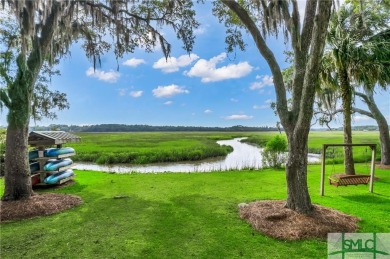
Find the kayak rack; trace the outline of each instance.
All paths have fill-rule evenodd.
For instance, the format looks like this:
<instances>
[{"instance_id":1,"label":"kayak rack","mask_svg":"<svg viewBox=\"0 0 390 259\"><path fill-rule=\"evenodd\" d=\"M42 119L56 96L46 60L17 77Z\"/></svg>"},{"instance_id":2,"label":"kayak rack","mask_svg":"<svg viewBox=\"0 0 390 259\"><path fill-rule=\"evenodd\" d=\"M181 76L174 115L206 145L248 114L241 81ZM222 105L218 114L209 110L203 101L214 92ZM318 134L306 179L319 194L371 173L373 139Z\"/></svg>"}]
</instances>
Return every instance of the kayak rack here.
<instances>
[{"instance_id":1,"label":"kayak rack","mask_svg":"<svg viewBox=\"0 0 390 259\"><path fill-rule=\"evenodd\" d=\"M64 173L73 166L73 164L62 166L55 169L56 170L48 171L44 170L44 166L49 162L47 161L54 159L59 160L64 158L68 158L76 154L74 150L66 153L61 153L62 145L65 144L75 142L80 142L81 138L73 134L67 132L61 131L34 131L29 134L28 142L31 147L35 147L36 149L29 152L29 156L30 164L35 162L39 162L39 169L35 171L31 170L31 181L33 186L49 186L54 184L49 184L44 182L45 179L50 176L55 174ZM54 156L46 156L46 151L51 147L55 147L59 150L59 154ZM59 185L69 181L74 178L74 175L71 175L60 179L54 183L55 185Z\"/></svg>"}]
</instances>

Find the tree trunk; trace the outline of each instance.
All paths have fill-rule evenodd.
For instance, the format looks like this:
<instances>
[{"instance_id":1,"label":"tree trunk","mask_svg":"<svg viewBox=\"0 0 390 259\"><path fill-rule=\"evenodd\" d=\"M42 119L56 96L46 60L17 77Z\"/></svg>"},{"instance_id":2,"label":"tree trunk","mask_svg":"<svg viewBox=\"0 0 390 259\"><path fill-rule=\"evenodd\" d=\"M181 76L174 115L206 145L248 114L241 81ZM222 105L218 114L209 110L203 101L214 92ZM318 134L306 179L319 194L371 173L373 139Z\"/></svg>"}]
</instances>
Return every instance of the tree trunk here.
<instances>
[{"instance_id":1,"label":"tree trunk","mask_svg":"<svg viewBox=\"0 0 390 259\"><path fill-rule=\"evenodd\" d=\"M16 200L29 198L33 193L31 183L30 170L28 158L27 153L28 137L28 124L21 128L9 125L7 131L6 144L5 171L5 190L3 195L2 200Z\"/></svg>"},{"instance_id":2,"label":"tree trunk","mask_svg":"<svg viewBox=\"0 0 390 259\"><path fill-rule=\"evenodd\" d=\"M378 125L380 137L381 153L381 164L386 165L390 165L390 137L388 123L386 119L380 111L377 106L373 97L373 92L367 89L365 91L365 96L362 95L364 94L358 94L358 96L362 97L364 101L367 105L372 115L372 116L376 121Z\"/></svg>"},{"instance_id":3,"label":"tree trunk","mask_svg":"<svg viewBox=\"0 0 390 259\"><path fill-rule=\"evenodd\" d=\"M312 210L312 206L307 184L307 136L302 135L300 136L293 136L288 137L289 141L289 153L286 168L287 191L288 197L287 195L286 207L297 211L302 213L309 214Z\"/></svg>"},{"instance_id":4,"label":"tree trunk","mask_svg":"<svg viewBox=\"0 0 390 259\"><path fill-rule=\"evenodd\" d=\"M8 94L10 100L8 116L8 125L6 139L5 166L5 189L2 200L16 200L29 198L33 193L31 183L30 170L28 158L28 133L29 121L31 113L31 103L33 91L33 87L36 77L27 68L25 57L22 54L17 57L18 71L14 81L9 85Z\"/></svg>"},{"instance_id":5,"label":"tree trunk","mask_svg":"<svg viewBox=\"0 0 390 259\"><path fill-rule=\"evenodd\" d=\"M381 164L386 165L390 165L390 143L389 128L386 119L385 119L382 114L383 121L382 119L380 120L376 118L378 124L380 136L381 154Z\"/></svg>"},{"instance_id":6,"label":"tree trunk","mask_svg":"<svg viewBox=\"0 0 390 259\"><path fill-rule=\"evenodd\" d=\"M276 60L274 54L268 46L260 31L257 23L258 19L253 20L253 16L246 9L242 1L221 0L230 10L236 14L253 38L258 50L269 66L273 76L273 82L275 87L276 97L276 109L289 141L289 155L286 168L287 190L287 196L286 207L305 214L310 214L312 211L312 206L308 190L307 181L307 143L311 120L313 113L313 107L315 91L318 82L319 68L320 61L323 54L327 29L330 17L332 1L307 1L304 20L301 35L299 14L294 11L291 16L289 15L284 18L285 25L289 31L291 36L291 41L296 58L294 65L294 77L292 102L293 104L291 109L288 108L288 104L286 96L286 88L281 71L280 67ZM273 22L278 23L277 18L273 17ZM300 60L301 57L309 60ZM287 8L282 12L288 12Z\"/></svg>"},{"instance_id":7,"label":"tree trunk","mask_svg":"<svg viewBox=\"0 0 390 259\"><path fill-rule=\"evenodd\" d=\"M352 111L351 113L352 107L352 90L349 81L347 71L343 70L339 72L339 79L342 98L343 114L344 144L352 144L352 134L351 117ZM354 163L353 156L352 147L344 147L344 162L345 174L350 175L354 175L355 173Z\"/></svg>"}]
</instances>

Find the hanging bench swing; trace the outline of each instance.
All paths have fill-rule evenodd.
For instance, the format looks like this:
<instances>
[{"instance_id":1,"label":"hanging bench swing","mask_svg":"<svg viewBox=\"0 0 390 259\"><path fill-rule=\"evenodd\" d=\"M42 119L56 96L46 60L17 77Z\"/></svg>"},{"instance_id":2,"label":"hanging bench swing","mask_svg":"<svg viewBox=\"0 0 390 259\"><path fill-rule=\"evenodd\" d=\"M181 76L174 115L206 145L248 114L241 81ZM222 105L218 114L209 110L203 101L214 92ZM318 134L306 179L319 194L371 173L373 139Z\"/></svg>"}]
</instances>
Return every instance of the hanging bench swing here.
<instances>
[{"instance_id":1,"label":"hanging bench swing","mask_svg":"<svg viewBox=\"0 0 390 259\"><path fill-rule=\"evenodd\" d=\"M368 184L370 180L370 175L350 175L340 174L336 174L329 177L329 184L336 186L336 187L341 186L355 185L364 184Z\"/></svg>"},{"instance_id":2,"label":"hanging bench swing","mask_svg":"<svg viewBox=\"0 0 390 259\"><path fill-rule=\"evenodd\" d=\"M376 144L323 144L322 155L321 185L320 195L324 197L324 189L325 169L326 165L325 160L326 149L329 147L335 147L339 146L343 147L350 146L348 147L357 146L366 146L370 147L372 152L371 159L371 166L370 175L353 175L339 174L335 174L329 177L329 184L336 186L343 186L365 184L367 185L369 182L369 190L372 194L373 190L373 183L375 168Z\"/></svg>"}]
</instances>

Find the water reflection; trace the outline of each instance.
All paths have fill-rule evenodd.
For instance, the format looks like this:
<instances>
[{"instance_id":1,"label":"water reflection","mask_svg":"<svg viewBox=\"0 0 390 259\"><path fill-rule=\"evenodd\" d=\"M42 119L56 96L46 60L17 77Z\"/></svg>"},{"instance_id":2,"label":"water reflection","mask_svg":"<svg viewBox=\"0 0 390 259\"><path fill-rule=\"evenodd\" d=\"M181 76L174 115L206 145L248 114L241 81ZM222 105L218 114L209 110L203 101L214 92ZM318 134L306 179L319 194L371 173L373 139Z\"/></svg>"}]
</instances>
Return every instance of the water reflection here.
<instances>
[{"instance_id":1,"label":"water reflection","mask_svg":"<svg viewBox=\"0 0 390 259\"><path fill-rule=\"evenodd\" d=\"M262 167L262 158L261 153L262 149L256 146L239 142L244 138L236 138L231 140L225 140L217 141L218 144L232 146L234 150L224 158L216 158L199 161L168 163L158 163L146 165L132 165L126 164L104 165L99 165L87 163L78 163L72 168L80 170L88 170L121 173L135 172L144 173L178 172L204 172L233 170L238 170L247 168L258 169ZM312 163L319 162L319 155L310 154L309 157L309 162Z\"/></svg>"}]
</instances>

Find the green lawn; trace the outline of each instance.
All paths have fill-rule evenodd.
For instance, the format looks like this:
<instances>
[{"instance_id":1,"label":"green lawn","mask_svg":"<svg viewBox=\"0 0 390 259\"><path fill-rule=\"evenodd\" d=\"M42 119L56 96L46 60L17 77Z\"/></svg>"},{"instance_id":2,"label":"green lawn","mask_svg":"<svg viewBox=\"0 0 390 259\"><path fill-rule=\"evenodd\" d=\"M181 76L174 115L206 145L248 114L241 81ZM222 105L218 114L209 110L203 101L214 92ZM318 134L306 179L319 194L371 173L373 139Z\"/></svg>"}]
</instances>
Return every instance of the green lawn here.
<instances>
[{"instance_id":1,"label":"green lawn","mask_svg":"<svg viewBox=\"0 0 390 259\"><path fill-rule=\"evenodd\" d=\"M53 192L80 195L84 201L81 206L55 215L1 225L1 258L240 258L326 258L327 248L326 241L317 240L301 241L282 241L271 239L255 231L245 222L238 217L237 205L242 202L248 202L260 199L286 199L286 190L284 170L275 171L267 169L262 171L222 172L193 174L130 174L122 175L83 171L77 171L76 184ZM381 179L374 184L374 194L369 194L367 186L334 187L326 185L324 197L319 196L320 176L320 165L308 166L308 183L313 203L334 208L361 218L359 232L390 232L390 171L377 170L377 176ZM368 168L364 165L357 165L361 172L368 173ZM117 195L130 196L124 199L112 199ZM3 193L3 180L0 178L0 192ZM326 174L334 173L331 166ZM334 171L342 169L340 164Z\"/></svg>"}]
</instances>

